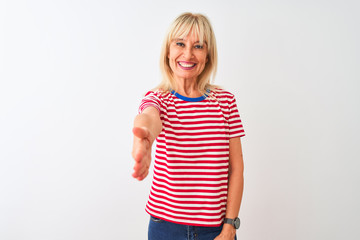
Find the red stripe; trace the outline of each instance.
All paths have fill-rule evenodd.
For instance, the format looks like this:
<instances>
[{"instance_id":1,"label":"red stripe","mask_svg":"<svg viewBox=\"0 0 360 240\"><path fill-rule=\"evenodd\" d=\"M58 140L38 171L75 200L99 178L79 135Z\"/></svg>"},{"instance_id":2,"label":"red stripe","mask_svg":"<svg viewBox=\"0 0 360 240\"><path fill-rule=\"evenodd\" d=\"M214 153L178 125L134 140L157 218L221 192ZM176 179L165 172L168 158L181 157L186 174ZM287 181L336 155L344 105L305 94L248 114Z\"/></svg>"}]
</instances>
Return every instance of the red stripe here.
<instances>
[{"instance_id":1,"label":"red stripe","mask_svg":"<svg viewBox=\"0 0 360 240\"><path fill-rule=\"evenodd\" d=\"M170 154L165 152L159 151L161 150L156 150L156 153L159 154L163 154L167 156L167 157L176 158L187 158L191 159L196 158L222 158L227 157L230 155L228 154L212 154L194 155L188 155L174 154Z\"/></svg>"},{"instance_id":2,"label":"red stripe","mask_svg":"<svg viewBox=\"0 0 360 240\"><path fill-rule=\"evenodd\" d=\"M238 130L240 131L235 131L230 133L232 136L236 134L241 134L245 132L242 130ZM241 135L243 136L246 134Z\"/></svg>"},{"instance_id":3,"label":"red stripe","mask_svg":"<svg viewBox=\"0 0 360 240\"><path fill-rule=\"evenodd\" d=\"M171 120L167 119L167 121L171 124L181 124L186 125L203 124L212 124L225 123L225 120L210 120L194 121L190 121L184 122L173 120Z\"/></svg>"},{"instance_id":4,"label":"red stripe","mask_svg":"<svg viewBox=\"0 0 360 240\"><path fill-rule=\"evenodd\" d=\"M168 197L156 194L156 192L153 192L151 189L150 195L164 200L167 200L173 203L182 204L191 204L208 205L215 205L222 204L226 203L226 198L221 199L216 201L210 202L212 201L208 201L205 199L199 199L191 201L186 200L177 200L169 198Z\"/></svg>"},{"instance_id":5,"label":"red stripe","mask_svg":"<svg viewBox=\"0 0 360 240\"><path fill-rule=\"evenodd\" d=\"M155 186L163 188L165 188L170 191L175 192L183 193L187 193L191 194L192 192L201 193L215 193L219 191L223 191L228 189L225 188L223 188L220 190L221 189L212 190L197 188L196 190L195 188L190 190L191 189L175 189L168 186L167 185L159 184L155 182L151 183Z\"/></svg>"},{"instance_id":6,"label":"red stripe","mask_svg":"<svg viewBox=\"0 0 360 240\"><path fill-rule=\"evenodd\" d=\"M184 166L170 166L166 163L161 162L157 161L155 162L157 163L155 164L164 166L169 169L211 169L216 170L216 169L220 170L224 169L228 169L228 167L227 165L223 166L191 166L188 165Z\"/></svg>"},{"instance_id":7,"label":"red stripe","mask_svg":"<svg viewBox=\"0 0 360 240\"><path fill-rule=\"evenodd\" d=\"M220 143L222 142L210 143L204 143L188 144L176 143L170 142L166 142L166 141L161 139L157 139L157 143L162 143L166 144L166 143L172 146L187 147L203 147L220 146L228 146L229 144L228 142Z\"/></svg>"},{"instance_id":8,"label":"red stripe","mask_svg":"<svg viewBox=\"0 0 360 240\"><path fill-rule=\"evenodd\" d=\"M169 196L180 199L185 198L190 198L207 199L217 199L225 197L227 197L227 194L220 194L212 196L196 195L191 194L187 195L178 195L169 193L169 192L153 188L155 187L153 185L152 190L158 193L161 193L166 195Z\"/></svg>"},{"instance_id":9,"label":"red stripe","mask_svg":"<svg viewBox=\"0 0 360 240\"><path fill-rule=\"evenodd\" d=\"M195 215L212 216L217 216L223 211L219 210L218 212L212 213L204 212L200 211L201 209L194 210L190 212L182 211L176 211L169 208L165 206L159 206L161 205L154 206L150 201L148 204L148 207L154 207L158 209L167 210L165 211L171 213L175 214L179 214L186 215L190 217Z\"/></svg>"},{"instance_id":10,"label":"red stripe","mask_svg":"<svg viewBox=\"0 0 360 240\"><path fill-rule=\"evenodd\" d=\"M189 131L185 132L182 132L181 135L182 137L193 136L212 135L210 136L223 135L227 135L228 133L224 131L220 131L202 132L189 132L195 130L200 130L198 129L186 129ZM163 129L164 133L167 134L179 135L180 134L173 131L167 129ZM166 135L164 136L168 137ZM185 128L184 130L186 130Z\"/></svg>"},{"instance_id":11,"label":"red stripe","mask_svg":"<svg viewBox=\"0 0 360 240\"><path fill-rule=\"evenodd\" d=\"M198 183L194 184L186 183L172 183L168 181L165 179L161 179L156 176L154 176L153 179L155 179L157 181L162 182L175 187L216 187L227 186L227 181L222 183L216 183L218 184L210 183L207 184L201 183L202 184Z\"/></svg>"},{"instance_id":12,"label":"red stripe","mask_svg":"<svg viewBox=\"0 0 360 240\"><path fill-rule=\"evenodd\" d=\"M200 142L201 141L208 141L225 140L229 140L229 137L213 137L197 138L179 138L170 136L166 136L166 139L171 140L180 141L178 140L183 141L191 141L191 142L195 140Z\"/></svg>"},{"instance_id":13,"label":"red stripe","mask_svg":"<svg viewBox=\"0 0 360 240\"><path fill-rule=\"evenodd\" d=\"M225 149L203 149L193 150L187 149L183 150L179 148L174 148L166 147L166 149L167 152L172 151L172 152L183 153L197 153L218 152L216 153L224 152L224 154L228 154L229 150L230 149L223 148ZM158 146L158 148L164 149L165 147L161 146Z\"/></svg>"},{"instance_id":14,"label":"red stripe","mask_svg":"<svg viewBox=\"0 0 360 240\"><path fill-rule=\"evenodd\" d=\"M178 127L180 126L174 126L165 122L163 122L163 127L168 129L179 130L208 130L208 131L213 129L218 131L223 130L227 130L228 128L228 126L227 125L219 126L196 126L192 127L190 126L182 127L184 126Z\"/></svg>"},{"instance_id":15,"label":"red stripe","mask_svg":"<svg viewBox=\"0 0 360 240\"><path fill-rule=\"evenodd\" d=\"M185 114L202 113L221 113L221 110L219 108L213 109L202 109L204 108L197 110L184 110L180 112L179 112L175 109L169 109L168 108L167 113L176 113L178 115Z\"/></svg>"},{"instance_id":16,"label":"red stripe","mask_svg":"<svg viewBox=\"0 0 360 240\"><path fill-rule=\"evenodd\" d=\"M181 206L181 209L192 210L208 210L212 211L216 210L220 211L221 208L225 206L226 206L226 201L223 202L219 204L221 204L220 206L208 207L198 207L184 206L186 207ZM159 200L154 199L152 196L148 196L150 197L148 198L154 202L169 206L170 207L175 208L179 208L179 206L177 205L171 204L167 202ZM203 203L202 203L198 205L206 205ZM209 204L205 204L207 205L209 205Z\"/></svg>"},{"instance_id":17,"label":"red stripe","mask_svg":"<svg viewBox=\"0 0 360 240\"><path fill-rule=\"evenodd\" d=\"M184 164L190 164L188 165L195 164L215 164L213 165L227 163L229 162L227 158L227 160L197 160L193 163L192 161L186 160L167 160L167 158L158 156L156 156L156 159L159 159L167 161L168 163L172 163L177 164L175 163Z\"/></svg>"},{"instance_id":18,"label":"red stripe","mask_svg":"<svg viewBox=\"0 0 360 240\"><path fill-rule=\"evenodd\" d=\"M157 169L158 171L162 171L172 175L180 175L184 176L195 175L200 175L211 176L215 175L216 176L222 174L220 175L228 174L228 171L226 170L214 172L207 172L203 171L195 172L185 172L175 171L177 172L166 170L168 169L164 168L158 166L154 166L154 169Z\"/></svg>"},{"instance_id":19,"label":"red stripe","mask_svg":"<svg viewBox=\"0 0 360 240\"><path fill-rule=\"evenodd\" d=\"M227 181L228 179L227 177L209 178L194 177L188 178L190 177L184 178L180 178L170 177L170 176L157 172L154 168L154 176L160 176L172 181L178 181L179 183L183 181L195 181L193 182L199 181L216 182L222 181L225 180Z\"/></svg>"},{"instance_id":20,"label":"red stripe","mask_svg":"<svg viewBox=\"0 0 360 240\"><path fill-rule=\"evenodd\" d=\"M172 215L167 214L161 211L162 212L152 209L151 207L147 206L149 210L150 210L156 214L160 214L163 216L172 217L170 218L189 220L198 221L202 221L205 223L203 224L191 223L192 226L200 226L215 227L220 226L223 224L215 224L215 222L223 221L222 220L225 214L223 214L217 219L212 219L212 220L205 218L207 219L197 218L190 218L184 217L178 218L180 217L175 217ZM164 220L175 223L180 224L187 224L188 226L188 222L184 221L176 221L168 219L164 219ZM146 210L147 213L151 215L153 215L154 214ZM162 217L157 215L153 216L162 219Z\"/></svg>"}]
</instances>

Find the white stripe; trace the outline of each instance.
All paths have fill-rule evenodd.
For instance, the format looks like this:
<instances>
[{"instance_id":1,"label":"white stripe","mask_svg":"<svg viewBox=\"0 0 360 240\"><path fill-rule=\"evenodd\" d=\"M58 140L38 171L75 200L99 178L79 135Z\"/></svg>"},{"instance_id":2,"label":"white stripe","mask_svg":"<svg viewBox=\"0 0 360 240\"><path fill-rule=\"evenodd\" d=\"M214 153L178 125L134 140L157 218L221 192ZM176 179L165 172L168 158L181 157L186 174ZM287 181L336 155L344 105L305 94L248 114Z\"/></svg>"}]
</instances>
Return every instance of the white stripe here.
<instances>
[{"instance_id":1,"label":"white stripe","mask_svg":"<svg viewBox=\"0 0 360 240\"><path fill-rule=\"evenodd\" d=\"M199 163L195 162L195 163L190 162L188 163L173 163L166 161L168 160L158 159L156 157L156 161L159 162L166 164L167 166L174 167L186 167L190 166L201 167L228 167L228 163Z\"/></svg>"},{"instance_id":2,"label":"white stripe","mask_svg":"<svg viewBox=\"0 0 360 240\"><path fill-rule=\"evenodd\" d=\"M173 189L184 190L194 190L198 191L199 189L204 190L213 190L211 191L227 189L227 185L213 187L197 186L192 187L188 186L173 186L169 184L166 182L157 181L156 179L153 179L153 182L158 183L156 184L164 185L168 187ZM226 182L227 181L223 181L225 185Z\"/></svg>"},{"instance_id":3,"label":"white stripe","mask_svg":"<svg viewBox=\"0 0 360 240\"><path fill-rule=\"evenodd\" d=\"M167 155L177 155L181 157L189 156L193 157L198 156L204 156L204 154L209 155L228 155L229 153L229 151L215 152L206 152L204 149L204 152L190 153L185 152L181 152L174 150L175 151L170 151L168 148L167 150L163 150L166 151Z\"/></svg>"},{"instance_id":4,"label":"white stripe","mask_svg":"<svg viewBox=\"0 0 360 240\"><path fill-rule=\"evenodd\" d=\"M220 208L224 206L226 206L226 199L221 199L223 200L219 203L215 204L202 204L204 203L196 204L183 204L175 202L173 202L163 198L159 198L153 195L151 195L152 198L158 201L166 202L166 203L174 205L179 206L179 209L183 209L180 207L185 207L183 208L190 207L205 207L203 208L209 207L216 208ZM204 199L202 199L202 200L198 202L204 202Z\"/></svg>"},{"instance_id":5,"label":"white stripe","mask_svg":"<svg viewBox=\"0 0 360 240\"><path fill-rule=\"evenodd\" d=\"M224 138L228 138L229 136L229 134L216 134L218 135L212 134L196 135L179 136L179 135L174 134L170 133L166 133L166 136L169 137L175 137L179 139L188 138L194 139L205 138L217 138L221 137ZM209 139L209 144L212 141L220 141L218 140L213 140ZM207 139L206 142L208 142Z\"/></svg>"},{"instance_id":6,"label":"white stripe","mask_svg":"<svg viewBox=\"0 0 360 240\"><path fill-rule=\"evenodd\" d=\"M207 198L196 198L196 195L193 196L190 198L181 198L170 196L166 194L159 192L153 189L153 194L166 197L175 201L188 201L203 202L205 200L207 202L211 202L226 201L226 197L211 198L205 199ZM204 196L202 195L197 195L198 196ZM168 191L167 189L166 192ZM176 194L179 195L181 194ZM189 195L188 193L187 195Z\"/></svg>"},{"instance_id":7,"label":"white stripe","mask_svg":"<svg viewBox=\"0 0 360 240\"><path fill-rule=\"evenodd\" d=\"M180 119L166 116L165 114L164 116L163 123L171 126L175 126L190 127L194 128L203 126L208 127L222 127L226 126L227 122L224 118L217 118L219 119L211 118L206 119L204 118L198 118L197 120L191 119ZM213 123L214 122L206 123L202 123L200 122L207 121L215 121L213 120L219 121L221 122ZM175 122L179 122L179 123L175 123ZM181 125L179 125L180 122ZM212 128L208 129L211 130L211 129Z\"/></svg>"},{"instance_id":8,"label":"white stripe","mask_svg":"<svg viewBox=\"0 0 360 240\"><path fill-rule=\"evenodd\" d=\"M220 150L225 149L229 149L229 146L212 146L204 147L206 146L199 147L195 146L191 147L186 147L171 145L163 143L158 142L157 145L157 146L167 148L165 147L170 148L186 150L209 150L211 149L216 150L216 149Z\"/></svg>"},{"instance_id":9,"label":"white stripe","mask_svg":"<svg viewBox=\"0 0 360 240\"><path fill-rule=\"evenodd\" d=\"M193 106L186 104L178 103L168 104L167 107L168 110L172 110L176 110L176 112L180 113L184 111L188 111L207 110L218 110L222 108L226 108L225 109L229 106L229 104L220 102L215 102L205 103L205 101L202 105L201 103L200 106ZM173 111L171 111L172 114Z\"/></svg>"},{"instance_id":10,"label":"white stripe","mask_svg":"<svg viewBox=\"0 0 360 240\"><path fill-rule=\"evenodd\" d=\"M200 214L196 216L202 216L204 215L199 215L202 213L207 213L212 214L216 213L220 214L221 212L226 210L226 208L224 207L222 207L217 210L195 210L191 209L181 208L181 212L184 212L184 216L186 216L185 214L186 212L190 213L194 213L195 211L199 213L201 213ZM177 208L170 207L169 205L165 205L161 203L154 202L150 199L149 198L149 202L153 204L152 208L155 208L155 206L161 207L175 211L179 211L179 209ZM206 217L209 215L205 215ZM218 217L216 216L215 216L216 218ZM169 213L172 214L174 213ZM193 216L195 215L190 215ZM164 211L163 209L162 211Z\"/></svg>"},{"instance_id":11,"label":"white stripe","mask_svg":"<svg viewBox=\"0 0 360 240\"><path fill-rule=\"evenodd\" d=\"M165 158L170 161L172 160L174 161L178 160L183 161L187 161L191 164L195 163L199 161L215 161L213 162L221 161L226 161L230 158L228 157L219 158L217 157L195 157L190 159L187 157L183 157L179 156L173 157L166 156L165 154L159 153L157 152L155 155L156 158L162 157Z\"/></svg>"},{"instance_id":12,"label":"white stripe","mask_svg":"<svg viewBox=\"0 0 360 240\"><path fill-rule=\"evenodd\" d=\"M199 116L203 116L205 115L210 117L211 116L218 117L216 118L221 118L222 116L222 112L218 109L215 109L220 111L221 112L205 112L201 111L192 113L186 113L168 112L167 114L168 118L169 116L176 117L180 116L183 117L190 117ZM200 110L204 110L202 109L197 109Z\"/></svg>"},{"instance_id":13,"label":"white stripe","mask_svg":"<svg viewBox=\"0 0 360 240\"><path fill-rule=\"evenodd\" d=\"M178 183L182 183L182 179L195 178L216 178L214 179L223 178L227 178L228 176L228 174L220 174L215 176L199 175L174 175L170 173L165 172L161 170L157 169L157 172L162 174L166 174L169 178L173 178L177 179ZM216 182L219 180L212 180L211 184L212 183Z\"/></svg>"},{"instance_id":14,"label":"white stripe","mask_svg":"<svg viewBox=\"0 0 360 240\"><path fill-rule=\"evenodd\" d=\"M159 140L166 141L167 143L184 144L197 144L202 142L196 142L196 143L193 141L179 141L165 138L165 134L163 134L158 137ZM206 143L210 144L219 143L227 143L230 141L228 140L206 140ZM227 137L229 136L227 133L226 135L216 136L219 137ZM172 136L174 136L173 134Z\"/></svg>"},{"instance_id":15,"label":"white stripe","mask_svg":"<svg viewBox=\"0 0 360 240\"><path fill-rule=\"evenodd\" d=\"M192 173L201 172L201 174L212 173L222 173L227 172L227 168L221 169L188 169L184 168L180 169L169 169L165 166L159 165L157 169L160 171L162 171L158 169L160 168L167 169L170 175L171 174L182 172L187 173ZM190 166L194 166L192 165L187 165ZM213 175L216 176L218 175ZM176 176L178 176L177 174Z\"/></svg>"},{"instance_id":16,"label":"white stripe","mask_svg":"<svg viewBox=\"0 0 360 240\"><path fill-rule=\"evenodd\" d=\"M166 130L170 131L169 130L175 131L180 134L181 133L185 133L185 134L190 132L193 133L213 132L215 134L213 135L218 135L222 133L222 134L227 133L227 130L224 128L217 128L205 129L201 129L181 130L173 130L173 128L175 124L173 124L172 127L168 127L164 126L163 127L164 132ZM201 136L200 134L199 136Z\"/></svg>"},{"instance_id":17,"label":"white stripe","mask_svg":"<svg viewBox=\"0 0 360 240\"><path fill-rule=\"evenodd\" d=\"M164 187L160 187L153 185L152 188L155 194L158 191L165 191L172 194L179 196L191 195L193 199L200 196L202 197L211 196L217 196L223 194L227 194L227 190L225 189L224 191L223 189L217 193L211 193L203 192L199 193L198 191L180 192L176 192L165 188ZM181 199L183 198L178 198Z\"/></svg>"}]
</instances>

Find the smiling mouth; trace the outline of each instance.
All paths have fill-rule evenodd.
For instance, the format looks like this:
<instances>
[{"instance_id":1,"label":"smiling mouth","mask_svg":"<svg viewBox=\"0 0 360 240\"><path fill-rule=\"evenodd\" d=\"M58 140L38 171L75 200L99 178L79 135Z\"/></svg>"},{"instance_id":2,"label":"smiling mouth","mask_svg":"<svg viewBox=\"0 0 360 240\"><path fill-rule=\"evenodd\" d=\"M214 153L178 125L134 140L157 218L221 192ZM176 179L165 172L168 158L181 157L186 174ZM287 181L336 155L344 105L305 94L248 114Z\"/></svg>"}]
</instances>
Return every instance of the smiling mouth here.
<instances>
[{"instance_id":1,"label":"smiling mouth","mask_svg":"<svg viewBox=\"0 0 360 240\"><path fill-rule=\"evenodd\" d=\"M178 65L183 69L188 70L194 68L196 65L196 63L190 63L182 62L178 62Z\"/></svg>"}]
</instances>

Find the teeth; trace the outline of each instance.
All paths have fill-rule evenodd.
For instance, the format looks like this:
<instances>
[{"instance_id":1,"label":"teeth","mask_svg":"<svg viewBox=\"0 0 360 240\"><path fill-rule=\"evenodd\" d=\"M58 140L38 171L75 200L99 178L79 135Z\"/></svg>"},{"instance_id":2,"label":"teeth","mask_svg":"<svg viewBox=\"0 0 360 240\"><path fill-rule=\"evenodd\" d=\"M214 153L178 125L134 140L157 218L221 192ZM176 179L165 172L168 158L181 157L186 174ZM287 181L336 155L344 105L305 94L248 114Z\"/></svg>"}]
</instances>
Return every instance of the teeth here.
<instances>
[{"instance_id":1,"label":"teeth","mask_svg":"<svg viewBox=\"0 0 360 240\"><path fill-rule=\"evenodd\" d=\"M180 65L184 67L189 68L195 66L195 64L188 64L179 62Z\"/></svg>"}]
</instances>

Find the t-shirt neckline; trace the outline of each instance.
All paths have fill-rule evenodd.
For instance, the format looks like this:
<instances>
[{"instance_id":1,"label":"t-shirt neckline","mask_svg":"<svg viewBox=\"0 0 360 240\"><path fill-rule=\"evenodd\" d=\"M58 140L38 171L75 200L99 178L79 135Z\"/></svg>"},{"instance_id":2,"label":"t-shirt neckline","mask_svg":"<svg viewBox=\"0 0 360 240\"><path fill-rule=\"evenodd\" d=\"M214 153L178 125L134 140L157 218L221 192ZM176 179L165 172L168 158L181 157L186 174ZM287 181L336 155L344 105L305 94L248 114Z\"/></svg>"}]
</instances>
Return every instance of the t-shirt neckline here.
<instances>
[{"instance_id":1,"label":"t-shirt neckline","mask_svg":"<svg viewBox=\"0 0 360 240\"><path fill-rule=\"evenodd\" d=\"M208 93L210 93L210 91L211 90L207 89L205 94L201 96L196 98L192 98L184 96L178 93L173 90L171 90L171 94L172 94L178 98L185 101L190 102L197 102L202 101L208 97Z\"/></svg>"}]
</instances>

